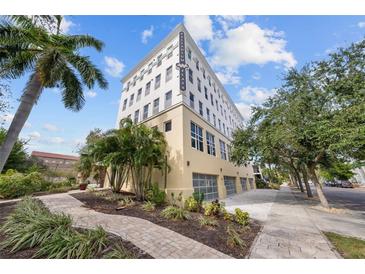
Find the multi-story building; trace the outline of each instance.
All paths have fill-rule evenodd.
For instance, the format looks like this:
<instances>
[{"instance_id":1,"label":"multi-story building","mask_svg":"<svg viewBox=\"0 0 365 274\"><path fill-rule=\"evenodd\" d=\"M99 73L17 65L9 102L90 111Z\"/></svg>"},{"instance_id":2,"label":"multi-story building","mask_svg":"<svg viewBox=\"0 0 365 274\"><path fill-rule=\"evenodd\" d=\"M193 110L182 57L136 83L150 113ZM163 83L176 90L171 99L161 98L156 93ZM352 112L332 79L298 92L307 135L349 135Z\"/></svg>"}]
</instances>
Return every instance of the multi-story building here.
<instances>
[{"instance_id":1,"label":"multi-story building","mask_svg":"<svg viewBox=\"0 0 365 274\"><path fill-rule=\"evenodd\" d=\"M224 198L229 195L254 188L255 184L252 166L236 166L229 161L230 155L232 132L242 124L243 118L205 58L184 26L180 24L156 47L122 79L123 86L117 123L123 118L129 117L136 123L144 123L151 127L156 127L163 132L168 143L170 172L164 179L159 171L154 174L154 179L163 187L166 182L166 190L168 194L172 192L177 194L181 192L186 196L195 192L204 192L206 199Z\"/></svg>"},{"instance_id":2,"label":"multi-story building","mask_svg":"<svg viewBox=\"0 0 365 274\"><path fill-rule=\"evenodd\" d=\"M77 174L76 165L79 159L79 157L74 156L70 155L66 155L53 153L37 151L32 151L31 156L32 158L36 159L46 166L50 171L57 172L62 174L72 176L70 175L76 176Z\"/></svg>"}]
</instances>

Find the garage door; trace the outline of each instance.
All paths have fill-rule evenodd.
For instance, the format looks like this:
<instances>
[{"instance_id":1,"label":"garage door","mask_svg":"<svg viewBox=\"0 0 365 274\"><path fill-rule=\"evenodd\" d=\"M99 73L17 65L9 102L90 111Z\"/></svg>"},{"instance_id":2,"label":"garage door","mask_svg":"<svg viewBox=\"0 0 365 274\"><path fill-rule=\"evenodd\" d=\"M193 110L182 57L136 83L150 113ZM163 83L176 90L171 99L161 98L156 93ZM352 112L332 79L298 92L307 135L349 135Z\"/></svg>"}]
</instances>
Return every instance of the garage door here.
<instances>
[{"instance_id":1,"label":"garage door","mask_svg":"<svg viewBox=\"0 0 365 274\"><path fill-rule=\"evenodd\" d=\"M240 181L242 189L242 191L246 191L247 189L247 178L242 178L241 176Z\"/></svg>"},{"instance_id":2,"label":"garage door","mask_svg":"<svg viewBox=\"0 0 365 274\"><path fill-rule=\"evenodd\" d=\"M224 176L224 183L226 188L227 196L229 196L235 194L237 192L236 189L235 181L235 177Z\"/></svg>"},{"instance_id":3,"label":"garage door","mask_svg":"<svg viewBox=\"0 0 365 274\"><path fill-rule=\"evenodd\" d=\"M250 189L254 189L255 188L254 179L253 178L249 178Z\"/></svg>"},{"instance_id":4,"label":"garage door","mask_svg":"<svg viewBox=\"0 0 365 274\"><path fill-rule=\"evenodd\" d=\"M193 185L194 191L200 193L204 193L204 199L207 200L211 200L218 199L218 197L217 176L204 174L194 173L193 174Z\"/></svg>"}]
</instances>

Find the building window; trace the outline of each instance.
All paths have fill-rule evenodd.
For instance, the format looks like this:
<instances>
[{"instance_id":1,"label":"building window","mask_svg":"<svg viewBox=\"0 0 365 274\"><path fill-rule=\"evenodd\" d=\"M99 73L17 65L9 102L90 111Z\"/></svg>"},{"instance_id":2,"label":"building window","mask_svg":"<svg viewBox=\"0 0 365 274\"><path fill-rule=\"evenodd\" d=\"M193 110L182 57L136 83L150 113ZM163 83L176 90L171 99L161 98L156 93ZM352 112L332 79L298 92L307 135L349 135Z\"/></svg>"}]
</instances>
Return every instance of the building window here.
<instances>
[{"instance_id":1,"label":"building window","mask_svg":"<svg viewBox=\"0 0 365 274\"><path fill-rule=\"evenodd\" d=\"M226 190L227 196L233 195L234 194L238 192L236 190L235 177L224 176L224 183Z\"/></svg>"},{"instance_id":2,"label":"building window","mask_svg":"<svg viewBox=\"0 0 365 274\"><path fill-rule=\"evenodd\" d=\"M198 77L197 79L197 87L199 92L201 92L201 81Z\"/></svg>"},{"instance_id":3,"label":"building window","mask_svg":"<svg viewBox=\"0 0 365 274\"><path fill-rule=\"evenodd\" d=\"M196 123L191 122L191 142L192 148L194 148L203 152L203 132L202 128L195 124Z\"/></svg>"},{"instance_id":4,"label":"building window","mask_svg":"<svg viewBox=\"0 0 365 274\"><path fill-rule=\"evenodd\" d=\"M136 110L134 114L134 122L136 125L139 121L139 110Z\"/></svg>"},{"instance_id":5,"label":"building window","mask_svg":"<svg viewBox=\"0 0 365 274\"><path fill-rule=\"evenodd\" d=\"M247 189L247 178L245 178L241 177L240 180L241 188L242 186L242 191L246 191Z\"/></svg>"},{"instance_id":6,"label":"building window","mask_svg":"<svg viewBox=\"0 0 365 274\"><path fill-rule=\"evenodd\" d=\"M217 115L213 114L213 122L215 128L216 126L216 116Z\"/></svg>"},{"instance_id":7,"label":"building window","mask_svg":"<svg viewBox=\"0 0 365 274\"><path fill-rule=\"evenodd\" d=\"M226 160L227 160L226 147L225 142L224 142L221 140L219 140L220 145L220 149L221 159Z\"/></svg>"},{"instance_id":8,"label":"building window","mask_svg":"<svg viewBox=\"0 0 365 274\"><path fill-rule=\"evenodd\" d=\"M195 95L190 92L189 98L190 102L190 107L194 109L195 107L194 96Z\"/></svg>"},{"instance_id":9,"label":"building window","mask_svg":"<svg viewBox=\"0 0 365 274\"><path fill-rule=\"evenodd\" d=\"M149 104L148 104L144 106L143 111L143 120L147 119L148 118Z\"/></svg>"},{"instance_id":10,"label":"building window","mask_svg":"<svg viewBox=\"0 0 365 274\"><path fill-rule=\"evenodd\" d=\"M134 76L133 79L133 86L137 85L136 84L137 76Z\"/></svg>"},{"instance_id":11,"label":"building window","mask_svg":"<svg viewBox=\"0 0 365 274\"><path fill-rule=\"evenodd\" d=\"M193 72L190 68L189 70L189 80L192 84L193 82Z\"/></svg>"},{"instance_id":12,"label":"building window","mask_svg":"<svg viewBox=\"0 0 365 274\"><path fill-rule=\"evenodd\" d=\"M221 132L221 122L219 118L218 121L219 129Z\"/></svg>"},{"instance_id":13,"label":"building window","mask_svg":"<svg viewBox=\"0 0 365 274\"><path fill-rule=\"evenodd\" d=\"M223 131L226 136L226 131L225 124L223 121Z\"/></svg>"},{"instance_id":14,"label":"building window","mask_svg":"<svg viewBox=\"0 0 365 274\"><path fill-rule=\"evenodd\" d=\"M172 50L173 46L174 45L170 45L167 49L168 54L167 57L168 59L172 57L173 53L173 48Z\"/></svg>"},{"instance_id":15,"label":"building window","mask_svg":"<svg viewBox=\"0 0 365 274\"><path fill-rule=\"evenodd\" d=\"M160 74L156 76L155 79L155 89L159 88L160 86L161 78L161 74Z\"/></svg>"},{"instance_id":16,"label":"building window","mask_svg":"<svg viewBox=\"0 0 365 274\"><path fill-rule=\"evenodd\" d=\"M133 93L130 97L129 106L132 106L133 104L134 99L134 95Z\"/></svg>"},{"instance_id":17,"label":"building window","mask_svg":"<svg viewBox=\"0 0 365 274\"><path fill-rule=\"evenodd\" d=\"M193 184L194 192L201 193L205 194L204 195L204 199L207 200L213 200L218 198L218 191L217 176L211 175L193 173Z\"/></svg>"},{"instance_id":18,"label":"building window","mask_svg":"<svg viewBox=\"0 0 365 274\"><path fill-rule=\"evenodd\" d=\"M171 106L172 104L172 91L170 91L166 93L165 96L165 108L167 108Z\"/></svg>"},{"instance_id":19,"label":"building window","mask_svg":"<svg viewBox=\"0 0 365 274\"><path fill-rule=\"evenodd\" d=\"M203 104L200 100L199 102L199 112L202 117L203 115Z\"/></svg>"},{"instance_id":20,"label":"building window","mask_svg":"<svg viewBox=\"0 0 365 274\"><path fill-rule=\"evenodd\" d=\"M171 131L172 129L172 124L171 120L164 123L164 131L167 132Z\"/></svg>"},{"instance_id":21,"label":"building window","mask_svg":"<svg viewBox=\"0 0 365 274\"><path fill-rule=\"evenodd\" d=\"M199 60L196 60L196 68L199 72Z\"/></svg>"},{"instance_id":22,"label":"building window","mask_svg":"<svg viewBox=\"0 0 365 274\"><path fill-rule=\"evenodd\" d=\"M125 99L123 103L123 110L122 108L123 112L126 108L127 106L127 99Z\"/></svg>"},{"instance_id":23,"label":"building window","mask_svg":"<svg viewBox=\"0 0 365 274\"><path fill-rule=\"evenodd\" d=\"M207 150L208 154L215 156L216 155L215 146L214 135L210 134L212 133L206 132L207 144Z\"/></svg>"},{"instance_id":24,"label":"building window","mask_svg":"<svg viewBox=\"0 0 365 274\"><path fill-rule=\"evenodd\" d=\"M157 66L159 67L162 63L162 54L160 54L157 58Z\"/></svg>"},{"instance_id":25,"label":"building window","mask_svg":"<svg viewBox=\"0 0 365 274\"><path fill-rule=\"evenodd\" d=\"M211 94L210 93L211 105L214 106L214 104L213 95Z\"/></svg>"},{"instance_id":26,"label":"building window","mask_svg":"<svg viewBox=\"0 0 365 274\"><path fill-rule=\"evenodd\" d=\"M154 65L151 63L153 62L149 63L148 68L148 74L151 74L152 72L152 66Z\"/></svg>"},{"instance_id":27,"label":"building window","mask_svg":"<svg viewBox=\"0 0 365 274\"><path fill-rule=\"evenodd\" d=\"M171 66L167 68L166 71L166 82L167 82L172 79L172 66Z\"/></svg>"},{"instance_id":28,"label":"building window","mask_svg":"<svg viewBox=\"0 0 365 274\"><path fill-rule=\"evenodd\" d=\"M188 48L187 51L188 59L191 60L192 54L192 52L190 48Z\"/></svg>"},{"instance_id":29,"label":"building window","mask_svg":"<svg viewBox=\"0 0 365 274\"><path fill-rule=\"evenodd\" d=\"M145 69L142 69L140 75L140 81L142 81L144 76L144 73Z\"/></svg>"},{"instance_id":30,"label":"building window","mask_svg":"<svg viewBox=\"0 0 365 274\"><path fill-rule=\"evenodd\" d=\"M136 101L138 102L141 98L142 92L142 88L140 88L137 93L137 96Z\"/></svg>"},{"instance_id":31,"label":"building window","mask_svg":"<svg viewBox=\"0 0 365 274\"><path fill-rule=\"evenodd\" d=\"M210 111L207 107L206 109L206 113L208 122L210 122Z\"/></svg>"},{"instance_id":32,"label":"building window","mask_svg":"<svg viewBox=\"0 0 365 274\"><path fill-rule=\"evenodd\" d=\"M209 75L208 77L208 83L210 87L211 85L211 79Z\"/></svg>"},{"instance_id":33,"label":"building window","mask_svg":"<svg viewBox=\"0 0 365 274\"><path fill-rule=\"evenodd\" d=\"M208 100L208 92L206 87L204 86L205 95L205 99Z\"/></svg>"},{"instance_id":34,"label":"building window","mask_svg":"<svg viewBox=\"0 0 365 274\"><path fill-rule=\"evenodd\" d=\"M153 103L153 115L157 114L159 111L159 98L158 98L154 100Z\"/></svg>"},{"instance_id":35,"label":"building window","mask_svg":"<svg viewBox=\"0 0 365 274\"><path fill-rule=\"evenodd\" d=\"M226 120L227 120L226 110L224 110L225 121Z\"/></svg>"},{"instance_id":36,"label":"building window","mask_svg":"<svg viewBox=\"0 0 365 274\"><path fill-rule=\"evenodd\" d=\"M129 119L131 119L131 114L130 114L126 117Z\"/></svg>"},{"instance_id":37,"label":"building window","mask_svg":"<svg viewBox=\"0 0 365 274\"><path fill-rule=\"evenodd\" d=\"M205 70L206 69L202 68L203 76L204 79L206 79L206 75Z\"/></svg>"},{"instance_id":38,"label":"building window","mask_svg":"<svg viewBox=\"0 0 365 274\"><path fill-rule=\"evenodd\" d=\"M231 156L231 146L227 144L227 149L228 159L230 162Z\"/></svg>"},{"instance_id":39,"label":"building window","mask_svg":"<svg viewBox=\"0 0 365 274\"><path fill-rule=\"evenodd\" d=\"M151 81L149 81L146 85L145 92L145 96L149 95L151 86Z\"/></svg>"},{"instance_id":40,"label":"building window","mask_svg":"<svg viewBox=\"0 0 365 274\"><path fill-rule=\"evenodd\" d=\"M218 100L215 100L216 108L219 113L219 109Z\"/></svg>"},{"instance_id":41,"label":"building window","mask_svg":"<svg viewBox=\"0 0 365 274\"><path fill-rule=\"evenodd\" d=\"M220 107L221 114L223 117L223 109L221 104Z\"/></svg>"},{"instance_id":42,"label":"building window","mask_svg":"<svg viewBox=\"0 0 365 274\"><path fill-rule=\"evenodd\" d=\"M126 86L126 91L129 91L130 85L130 83L129 80Z\"/></svg>"}]
</instances>

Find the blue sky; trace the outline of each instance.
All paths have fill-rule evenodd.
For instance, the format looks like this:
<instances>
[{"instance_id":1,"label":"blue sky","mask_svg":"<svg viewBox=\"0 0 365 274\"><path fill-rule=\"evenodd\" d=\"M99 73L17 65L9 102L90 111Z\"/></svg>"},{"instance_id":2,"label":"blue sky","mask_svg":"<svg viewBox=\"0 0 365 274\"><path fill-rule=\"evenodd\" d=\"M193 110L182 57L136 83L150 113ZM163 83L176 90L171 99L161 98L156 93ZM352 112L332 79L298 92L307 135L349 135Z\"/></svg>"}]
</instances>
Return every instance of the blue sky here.
<instances>
[{"instance_id":1,"label":"blue sky","mask_svg":"<svg viewBox=\"0 0 365 274\"><path fill-rule=\"evenodd\" d=\"M82 52L90 56L95 64L104 72L109 84L109 89L105 91L97 88L90 91L85 88L86 100L85 106L79 113L66 110L63 106L57 89L45 89L38 103L34 108L25 127L20 134L22 138L29 140L28 151L37 150L59 153L75 154L79 145L83 143L88 132L94 128L109 129L115 126L122 85L120 79L131 69L179 23L184 22L201 49L218 75L245 118L249 117L250 106L260 104L266 98L274 93L274 89L279 86L282 74L291 66L300 67L307 62L325 58L327 54L340 46L345 46L364 38L365 30L365 16L185 16L66 16L62 31L72 34L90 34L105 42L105 49L100 53L87 49ZM12 98L11 102L12 108L7 115L3 115L4 127L8 128L12 115L16 110L21 93L28 75L23 78L11 82Z\"/></svg>"}]
</instances>

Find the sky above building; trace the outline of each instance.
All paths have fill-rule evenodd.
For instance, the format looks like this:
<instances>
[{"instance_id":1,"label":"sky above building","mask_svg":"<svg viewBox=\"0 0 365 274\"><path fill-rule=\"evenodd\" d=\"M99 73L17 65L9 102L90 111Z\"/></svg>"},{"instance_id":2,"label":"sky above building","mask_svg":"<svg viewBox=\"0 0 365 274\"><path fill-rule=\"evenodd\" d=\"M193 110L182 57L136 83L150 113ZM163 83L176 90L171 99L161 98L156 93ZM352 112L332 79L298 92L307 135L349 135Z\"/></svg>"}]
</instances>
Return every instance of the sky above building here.
<instances>
[{"instance_id":1,"label":"sky above building","mask_svg":"<svg viewBox=\"0 0 365 274\"><path fill-rule=\"evenodd\" d=\"M284 73L291 67L301 68L307 62L323 59L337 48L347 46L364 38L365 30L365 16L66 16L62 26L63 32L70 34L89 34L103 41L106 45L101 53L88 49L82 51L83 54L90 56L93 62L104 72L109 84L108 90L101 90L96 87L92 90L85 89L86 104L80 112L73 112L65 109L61 101L60 92L56 89L45 89L21 133L21 138L28 141L28 151L37 150L58 153L75 154L89 132L96 127L105 130L115 127L122 87L121 78L125 75L179 23L184 23L245 119L249 118L251 106L260 104L275 92L275 88L279 88ZM7 128L18 106L21 94L29 75L25 75L23 78L11 81L11 109L1 117L3 127Z\"/></svg>"}]
</instances>

